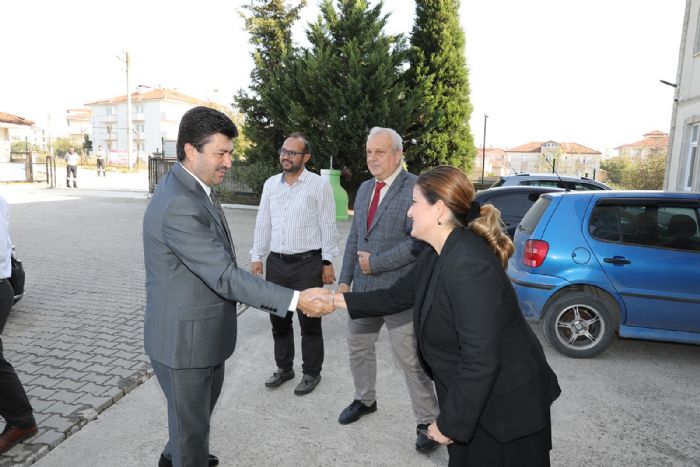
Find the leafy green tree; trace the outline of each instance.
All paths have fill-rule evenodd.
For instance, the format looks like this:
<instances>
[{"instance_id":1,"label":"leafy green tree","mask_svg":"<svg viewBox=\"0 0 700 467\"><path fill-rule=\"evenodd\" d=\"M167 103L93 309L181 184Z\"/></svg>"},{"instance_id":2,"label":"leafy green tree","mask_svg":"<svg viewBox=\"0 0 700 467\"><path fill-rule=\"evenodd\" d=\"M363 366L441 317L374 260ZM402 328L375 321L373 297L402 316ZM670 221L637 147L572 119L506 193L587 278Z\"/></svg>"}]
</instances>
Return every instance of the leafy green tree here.
<instances>
[{"instance_id":1,"label":"leafy green tree","mask_svg":"<svg viewBox=\"0 0 700 467\"><path fill-rule=\"evenodd\" d=\"M307 0L301 0L288 7L284 0L250 0L241 13L245 21L245 27L250 36L250 41L254 48L253 57L255 66L251 74L251 84L249 90L240 90L235 99L235 105L245 117L243 131L250 144L242 148L245 152L245 157L251 164L259 166L249 172L255 175L255 180L245 180L253 186L258 186L257 179L261 177L265 178L279 170L277 151L282 144L285 136L283 126L278 119L280 114L271 111L269 101L271 92L269 88L277 75L284 72L283 61L293 50L291 27L298 20L300 11L305 5Z\"/></svg>"},{"instance_id":2,"label":"leafy green tree","mask_svg":"<svg viewBox=\"0 0 700 467\"><path fill-rule=\"evenodd\" d=\"M616 156L601 162L600 167L608 173L608 181L611 186L620 187L624 184L624 176L630 166L630 162L625 156Z\"/></svg>"},{"instance_id":3,"label":"leafy green tree","mask_svg":"<svg viewBox=\"0 0 700 467\"><path fill-rule=\"evenodd\" d=\"M625 187L629 189L646 190L659 190L663 189L663 185L666 161L666 150L658 150L640 158L630 164L624 175L623 182Z\"/></svg>"},{"instance_id":4,"label":"leafy green tree","mask_svg":"<svg viewBox=\"0 0 700 467\"><path fill-rule=\"evenodd\" d=\"M11 152L26 152L27 150L35 152L41 151L38 145L33 143L28 143L28 147L26 141L16 141L11 143Z\"/></svg>"},{"instance_id":5,"label":"leafy green tree","mask_svg":"<svg viewBox=\"0 0 700 467\"><path fill-rule=\"evenodd\" d=\"M64 157L65 153L67 153L70 147L75 147L74 142L69 138L65 137L62 137L54 139L52 147L53 147L54 153L57 157Z\"/></svg>"},{"instance_id":6,"label":"leafy green tree","mask_svg":"<svg viewBox=\"0 0 700 467\"><path fill-rule=\"evenodd\" d=\"M345 176L341 182L348 191L352 206L357 186L370 176L366 166L365 149L367 134L373 126L390 127L403 135L410 124L414 104L405 82L405 69L407 65L407 49L403 37L384 34L387 16L382 13L383 5L381 1L370 7L367 0L338 0L335 6L331 0L321 2L319 16L306 33L311 47L289 56L285 62L285 71L274 77L270 99L273 116L277 115L286 133L299 130L307 133L314 146L313 168L332 168L343 169Z\"/></svg>"},{"instance_id":7,"label":"leafy green tree","mask_svg":"<svg viewBox=\"0 0 700 467\"><path fill-rule=\"evenodd\" d=\"M467 170L471 165L476 151L471 133L469 122L472 110L469 95L468 71L466 66L464 33L459 24L459 0L416 0L416 18L411 37L410 62L411 66L408 72L408 83L421 99L415 117L416 124L412 127L409 136L417 141L417 145L409 149L408 166L411 171L418 173L427 168L443 164L452 165Z\"/></svg>"}]
</instances>

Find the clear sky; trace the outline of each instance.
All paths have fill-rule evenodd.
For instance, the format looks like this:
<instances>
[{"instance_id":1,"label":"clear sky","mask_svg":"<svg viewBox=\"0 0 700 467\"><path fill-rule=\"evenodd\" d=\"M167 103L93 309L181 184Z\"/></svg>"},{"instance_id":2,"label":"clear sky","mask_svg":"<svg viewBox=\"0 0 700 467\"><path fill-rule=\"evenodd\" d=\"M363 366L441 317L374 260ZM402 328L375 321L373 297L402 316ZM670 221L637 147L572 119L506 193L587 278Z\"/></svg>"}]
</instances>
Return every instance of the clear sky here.
<instances>
[{"instance_id":1,"label":"clear sky","mask_svg":"<svg viewBox=\"0 0 700 467\"><path fill-rule=\"evenodd\" d=\"M678 0L462 0L460 20L466 35L466 49L473 107L471 126L477 146L483 143L484 113L488 114L486 146L509 148L531 141L576 142L601 151L641 139L643 133L657 129L668 133L674 89L659 82L659 78L675 83L685 1ZM194 97L228 103L239 88L247 86L252 65L249 43L238 10L244 0L200 0L193 2L154 0L107 2L89 0L23 0L2 3L3 51L0 64L0 109L44 124L50 112L54 134L65 128L65 109L82 107L85 103L125 94L124 64L117 56L130 51L132 92L138 84L176 88ZM413 0L385 0L385 11L391 14L388 32L410 34L414 13ZM317 0L310 0L294 33L298 43L305 43L304 29L317 16Z\"/></svg>"}]
</instances>

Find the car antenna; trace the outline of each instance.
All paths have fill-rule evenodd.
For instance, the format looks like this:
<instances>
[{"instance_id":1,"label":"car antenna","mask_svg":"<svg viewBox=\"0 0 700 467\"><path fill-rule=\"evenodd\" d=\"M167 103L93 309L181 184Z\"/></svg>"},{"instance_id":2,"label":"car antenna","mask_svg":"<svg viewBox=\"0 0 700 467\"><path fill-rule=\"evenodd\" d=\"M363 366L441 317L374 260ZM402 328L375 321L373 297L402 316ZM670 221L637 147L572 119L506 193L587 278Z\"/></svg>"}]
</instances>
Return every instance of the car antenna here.
<instances>
[{"instance_id":1,"label":"car antenna","mask_svg":"<svg viewBox=\"0 0 700 467\"><path fill-rule=\"evenodd\" d=\"M546 161L551 168L552 169L552 173L554 173L557 177L562 186L567 192L570 191L569 187L564 182L556 170L554 164L542 153L538 154Z\"/></svg>"},{"instance_id":2,"label":"car antenna","mask_svg":"<svg viewBox=\"0 0 700 467\"><path fill-rule=\"evenodd\" d=\"M512 166L511 169L516 175L519 175L519 171L518 173Z\"/></svg>"}]
</instances>

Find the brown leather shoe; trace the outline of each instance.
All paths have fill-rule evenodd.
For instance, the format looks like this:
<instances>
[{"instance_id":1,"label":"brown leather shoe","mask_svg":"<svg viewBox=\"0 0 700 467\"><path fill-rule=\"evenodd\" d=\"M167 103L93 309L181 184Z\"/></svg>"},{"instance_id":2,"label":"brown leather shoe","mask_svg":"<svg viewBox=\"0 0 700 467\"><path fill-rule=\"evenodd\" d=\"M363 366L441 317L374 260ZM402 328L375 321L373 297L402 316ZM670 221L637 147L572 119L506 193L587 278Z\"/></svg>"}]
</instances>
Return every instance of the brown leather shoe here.
<instances>
[{"instance_id":1,"label":"brown leather shoe","mask_svg":"<svg viewBox=\"0 0 700 467\"><path fill-rule=\"evenodd\" d=\"M29 428L21 428L14 426L10 426L8 425L0 436L0 454L4 453L20 442L36 434L38 430L37 426L35 425Z\"/></svg>"}]
</instances>

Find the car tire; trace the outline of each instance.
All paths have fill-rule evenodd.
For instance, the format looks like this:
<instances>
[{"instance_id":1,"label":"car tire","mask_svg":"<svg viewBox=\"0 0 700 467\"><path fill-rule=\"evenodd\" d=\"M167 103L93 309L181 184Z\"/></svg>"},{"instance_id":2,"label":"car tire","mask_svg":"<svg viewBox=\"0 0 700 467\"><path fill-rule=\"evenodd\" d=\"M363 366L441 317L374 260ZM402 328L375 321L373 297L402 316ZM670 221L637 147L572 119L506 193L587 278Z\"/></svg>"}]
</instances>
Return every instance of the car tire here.
<instances>
[{"instance_id":1,"label":"car tire","mask_svg":"<svg viewBox=\"0 0 700 467\"><path fill-rule=\"evenodd\" d=\"M566 293L557 298L547 307L542 324L545 339L561 353L571 358L591 358L603 352L611 343L615 332L616 322L614 313L607 304L591 294L579 292Z\"/></svg>"}]
</instances>

